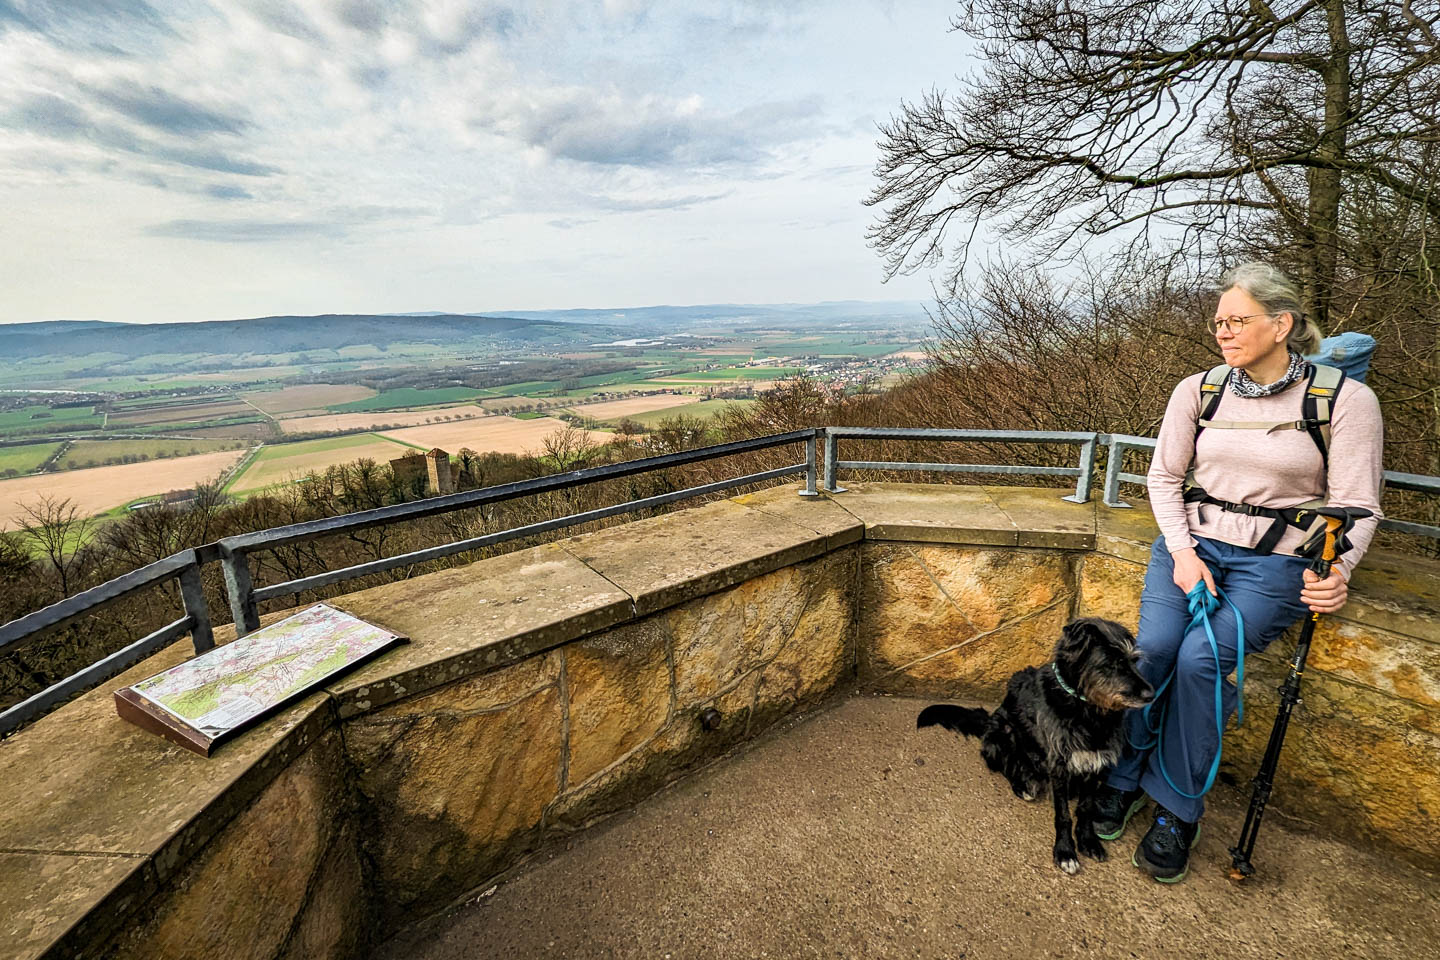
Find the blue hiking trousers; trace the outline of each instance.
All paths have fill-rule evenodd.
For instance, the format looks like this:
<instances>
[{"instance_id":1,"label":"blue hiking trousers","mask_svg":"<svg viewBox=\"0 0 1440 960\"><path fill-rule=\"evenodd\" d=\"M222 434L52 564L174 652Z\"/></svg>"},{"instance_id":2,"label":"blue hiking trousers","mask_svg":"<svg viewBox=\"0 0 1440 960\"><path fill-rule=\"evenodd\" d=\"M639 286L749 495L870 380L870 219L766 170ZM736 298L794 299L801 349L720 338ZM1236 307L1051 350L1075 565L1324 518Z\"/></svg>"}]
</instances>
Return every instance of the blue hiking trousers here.
<instances>
[{"instance_id":1,"label":"blue hiking trousers","mask_svg":"<svg viewBox=\"0 0 1440 960\"><path fill-rule=\"evenodd\" d=\"M1137 669L1157 689L1173 669L1175 676L1163 697L1170 700L1159 735L1169 778L1181 792L1200 795L1220 745L1215 716L1216 659L1202 625L1190 628L1191 616L1185 594L1173 582L1173 561L1162 536L1154 542L1142 592L1137 644L1142 656ZM1274 554L1264 557L1251 549L1197 536L1195 551L1211 572L1218 587L1242 613L1247 654L1262 651L1291 624L1308 612L1299 597L1307 561L1298 557ZM1165 780L1156 749L1135 749L1129 744L1148 744L1155 737L1146 728L1141 709L1131 709L1125 717L1126 747L1107 782L1121 791L1142 787L1149 796L1185 821L1198 821L1205 810L1203 798L1186 798ZM1236 619L1230 604L1222 602L1210 618L1220 654L1224 717L1228 721L1237 704L1235 684L1227 679L1236 666ZM1163 716L1159 702L1151 710L1152 723Z\"/></svg>"}]
</instances>

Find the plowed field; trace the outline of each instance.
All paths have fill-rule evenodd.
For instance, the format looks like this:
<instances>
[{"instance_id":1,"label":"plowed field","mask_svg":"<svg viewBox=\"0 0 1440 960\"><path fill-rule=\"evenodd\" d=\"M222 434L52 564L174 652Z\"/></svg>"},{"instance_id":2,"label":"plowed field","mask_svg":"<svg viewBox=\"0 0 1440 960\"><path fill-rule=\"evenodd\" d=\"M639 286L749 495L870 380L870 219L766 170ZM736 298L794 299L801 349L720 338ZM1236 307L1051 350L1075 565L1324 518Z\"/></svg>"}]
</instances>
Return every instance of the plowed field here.
<instances>
[{"instance_id":1,"label":"plowed field","mask_svg":"<svg viewBox=\"0 0 1440 960\"><path fill-rule=\"evenodd\" d=\"M367 399L376 395L375 390L360 385L306 384L276 390L247 393L244 398L266 413L275 414L307 410L312 408L323 409L329 405Z\"/></svg>"},{"instance_id":2,"label":"plowed field","mask_svg":"<svg viewBox=\"0 0 1440 960\"><path fill-rule=\"evenodd\" d=\"M43 474L0 481L0 527L15 528L20 522L21 514L16 502L33 503L42 495L72 500L82 513L100 513L141 497L190 487L197 483L213 479L241 457L241 451L227 451L188 457Z\"/></svg>"},{"instance_id":3,"label":"plowed field","mask_svg":"<svg viewBox=\"0 0 1440 960\"><path fill-rule=\"evenodd\" d=\"M386 425L414 426L447 418L461 417L468 419L487 415L485 410L472 404L418 411L385 411L341 414L330 414L284 419L277 422L284 433L298 433L360 429L372 429Z\"/></svg>"},{"instance_id":4,"label":"plowed field","mask_svg":"<svg viewBox=\"0 0 1440 960\"><path fill-rule=\"evenodd\" d=\"M599 420L615 420L653 411L673 408L701 401L701 397L692 395L656 394L617 400L577 405L568 408L579 414Z\"/></svg>"},{"instance_id":5,"label":"plowed field","mask_svg":"<svg viewBox=\"0 0 1440 960\"><path fill-rule=\"evenodd\" d=\"M543 451L543 438L566 426L564 421L548 417L524 420L499 415L468 421L418 426L399 430L385 431L381 435L424 447L438 447L453 455L464 447L477 452L523 453ZM612 434L592 431L591 436L598 443L608 442Z\"/></svg>"}]
</instances>

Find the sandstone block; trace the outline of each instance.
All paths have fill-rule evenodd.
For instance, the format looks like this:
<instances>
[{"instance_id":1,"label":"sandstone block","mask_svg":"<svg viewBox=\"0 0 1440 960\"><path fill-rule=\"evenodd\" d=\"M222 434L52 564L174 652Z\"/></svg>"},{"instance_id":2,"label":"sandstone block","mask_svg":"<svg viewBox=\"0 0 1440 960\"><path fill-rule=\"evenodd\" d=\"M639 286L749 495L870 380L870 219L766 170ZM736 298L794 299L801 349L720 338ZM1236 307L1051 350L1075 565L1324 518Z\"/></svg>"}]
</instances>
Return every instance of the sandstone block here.
<instances>
[{"instance_id":1,"label":"sandstone block","mask_svg":"<svg viewBox=\"0 0 1440 960\"><path fill-rule=\"evenodd\" d=\"M1146 569L1143 565L1099 553L1084 556L1081 567L1077 615L1101 617L1122 623L1133 631L1138 630L1139 608Z\"/></svg>"},{"instance_id":2,"label":"sandstone block","mask_svg":"<svg viewBox=\"0 0 1440 960\"><path fill-rule=\"evenodd\" d=\"M676 710L664 727L641 747L597 775L558 798L546 813L546 831L564 835L582 829L600 818L631 807L681 775L696 763L718 756L746 737L759 675L758 671L743 675L730 689L701 704ZM700 716L707 707L716 708L722 720L714 730L704 729Z\"/></svg>"},{"instance_id":3,"label":"sandstone block","mask_svg":"<svg viewBox=\"0 0 1440 960\"><path fill-rule=\"evenodd\" d=\"M1430 708L1440 707L1440 645L1394 633L1363 623L1350 622L1340 617L1323 617L1316 626L1309 658L1309 665L1338 677L1362 683L1388 694ZM1296 627L1272 649L1291 650L1299 628Z\"/></svg>"},{"instance_id":4,"label":"sandstone block","mask_svg":"<svg viewBox=\"0 0 1440 960\"><path fill-rule=\"evenodd\" d=\"M776 571L749 583L674 608L659 615L674 644L676 707L685 708L706 700L730 685L742 673L754 667L763 655L763 638L749 628L753 621L760 618L761 605L772 600L754 587L784 578L784 571Z\"/></svg>"},{"instance_id":5,"label":"sandstone block","mask_svg":"<svg viewBox=\"0 0 1440 960\"><path fill-rule=\"evenodd\" d=\"M1009 622L1020 620L1055 603L1071 592L1070 558L1057 551L991 549L913 544L866 543L863 553L859 620L861 668L863 678L878 677L958 645Z\"/></svg>"},{"instance_id":6,"label":"sandstone block","mask_svg":"<svg viewBox=\"0 0 1440 960\"><path fill-rule=\"evenodd\" d=\"M340 737L330 730L268 785L255 801L226 827L127 925L111 955L116 960L162 957L178 960L223 957L268 960L278 954L306 904L308 891L336 830L336 821L347 816ZM359 898L358 875L348 894Z\"/></svg>"},{"instance_id":7,"label":"sandstone block","mask_svg":"<svg viewBox=\"0 0 1440 960\"><path fill-rule=\"evenodd\" d=\"M931 542L949 544L987 544L1015 546L1018 542L1018 527L982 487L957 484L865 483L847 483L848 492L834 496L836 502L865 524L866 541Z\"/></svg>"},{"instance_id":8,"label":"sandstone block","mask_svg":"<svg viewBox=\"0 0 1440 960\"><path fill-rule=\"evenodd\" d=\"M1293 713L1278 768L1272 803L1285 812L1321 826L1353 841L1378 841L1410 861L1433 869L1440 861L1440 833L1433 829L1440 814L1440 782L1434 774L1440 759L1440 731L1436 713L1428 708L1404 706L1396 699L1317 672L1308 671L1302 689L1303 704ZM1226 735L1223 767L1244 787L1260 765L1279 701L1274 691L1287 669L1267 656L1248 660L1247 689L1265 693L1247 697L1246 723Z\"/></svg>"},{"instance_id":9,"label":"sandstone block","mask_svg":"<svg viewBox=\"0 0 1440 960\"><path fill-rule=\"evenodd\" d=\"M795 626L771 661L760 670L750 733L798 707L815 701L853 674L854 662L851 619L854 601L853 579L843 576L831 576L821 580ZM836 563L838 573L851 564Z\"/></svg>"},{"instance_id":10,"label":"sandstone block","mask_svg":"<svg viewBox=\"0 0 1440 960\"><path fill-rule=\"evenodd\" d=\"M1011 521L1017 530L1017 545L1021 547L1056 548L1090 550L1096 545L1096 501L1078 504L1063 500L1064 495L1073 495L1074 490L988 485L982 488Z\"/></svg>"},{"instance_id":11,"label":"sandstone block","mask_svg":"<svg viewBox=\"0 0 1440 960\"><path fill-rule=\"evenodd\" d=\"M698 762L718 755L777 717L824 694L853 669L851 630L857 551L847 550L768 574L733 589L688 602L653 619L668 625L674 650L676 701L668 720L648 739L586 781L572 775L569 788L547 812L547 824L562 833L577 829L598 817L632 805ZM715 729L704 729L700 716L708 708L720 715ZM572 740L577 725L572 711Z\"/></svg>"},{"instance_id":12,"label":"sandstone block","mask_svg":"<svg viewBox=\"0 0 1440 960\"><path fill-rule=\"evenodd\" d=\"M856 551L846 550L772 572L725 592L683 605L667 614L667 623L674 640L677 708L695 705L730 687L739 675L775 658L803 619L829 616L834 607L833 594L837 588L850 594L849 584L853 582ZM849 612L842 611L840 620L831 619L831 627L843 636L849 632Z\"/></svg>"},{"instance_id":13,"label":"sandstone block","mask_svg":"<svg viewBox=\"0 0 1440 960\"><path fill-rule=\"evenodd\" d=\"M0 956L15 960L34 960L39 957L76 955L89 944L104 943L112 930L127 920L137 905L150 896L155 887L155 877L147 862L129 857L26 852L0 852Z\"/></svg>"},{"instance_id":14,"label":"sandstone block","mask_svg":"<svg viewBox=\"0 0 1440 960\"><path fill-rule=\"evenodd\" d=\"M330 844L330 849L320 866L306 902L279 960L348 960L359 955L369 939L384 932L376 929L359 853L358 824L352 821L343 825Z\"/></svg>"},{"instance_id":15,"label":"sandstone block","mask_svg":"<svg viewBox=\"0 0 1440 960\"><path fill-rule=\"evenodd\" d=\"M558 793L563 745L561 703L557 685L548 685L494 710L475 713L408 713L406 701L350 721L345 728L346 746L356 770L358 791L372 807L376 830L365 843L374 869L378 909L387 928L413 912L424 913L469 889L479 880L507 866L538 837L543 810ZM484 701L474 690L456 694L468 703ZM501 692L511 681L496 677L491 680Z\"/></svg>"},{"instance_id":16,"label":"sandstone block","mask_svg":"<svg viewBox=\"0 0 1440 960\"><path fill-rule=\"evenodd\" d=\"M662 619L653 617L571 644L563 650L568 696L569 735L566 786L580 785L642 744L661 728L669 715L671 704L671 679L665 627Z\"/></svg>"},{"instance_id":17,"label":"sandstone block","mask_svg":"<svg viewBox=\"0 0 1440 960\"><path fill-rule=\"evenodd\" d=\"M875 677L870 683L873 688L886 691L974 700L995 704L1002 700L1009 677L1017 670L1047 662L1063 625L1069 618L1067 603L1063 601L1027 619L1012 623L923 660L908 664L892 672Z\"/></svg>"}]
</instances>

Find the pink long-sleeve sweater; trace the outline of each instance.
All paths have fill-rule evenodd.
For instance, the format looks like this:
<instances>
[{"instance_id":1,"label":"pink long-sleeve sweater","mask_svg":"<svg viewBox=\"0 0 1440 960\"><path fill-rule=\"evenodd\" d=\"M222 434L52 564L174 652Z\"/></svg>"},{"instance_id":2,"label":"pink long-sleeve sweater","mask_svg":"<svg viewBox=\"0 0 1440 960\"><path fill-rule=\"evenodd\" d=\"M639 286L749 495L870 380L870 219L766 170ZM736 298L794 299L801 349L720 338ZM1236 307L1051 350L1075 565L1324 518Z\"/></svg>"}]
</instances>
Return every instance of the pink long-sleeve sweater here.
<instances>
[{"instance_id":1,"label":"pink long-sleeve sweater","mask_svg":"<svg viewBox=\"0 0 1440 960\"><path fill-rule=\"evenodd\" d=\"M1348 580L1368 546L1379 523L1383 438L1381 415L1376 395L1364 384L1346 379L1333 408L1328 477L1319 450L1307 431L1290 429L1264 430L1206 428L1195 441L1195 423L1201 413L1201 373L1184 379L1171 394L1147 479L1151 508L1170 552L1194 546L1194 535L1253 548L1273 522L1269 519L1228 512L1212 505L1203 508L1204 521L1200 520L1201 505L1183 503L1182 486L1193 457L1197 482L1211 495L1221 500L1282 509L1325 496L1330 505L1368 509L1375 516L1357 522L1349 535L1352 546L1335 564ZM1238 397L1227 386L1213 419L1237 421L1293 421L1302 418L1304 379L1279 393L1259 398ZM1304 532L1290 526L1274 552L1293 555Z\"/></svg>"}]
</instances>

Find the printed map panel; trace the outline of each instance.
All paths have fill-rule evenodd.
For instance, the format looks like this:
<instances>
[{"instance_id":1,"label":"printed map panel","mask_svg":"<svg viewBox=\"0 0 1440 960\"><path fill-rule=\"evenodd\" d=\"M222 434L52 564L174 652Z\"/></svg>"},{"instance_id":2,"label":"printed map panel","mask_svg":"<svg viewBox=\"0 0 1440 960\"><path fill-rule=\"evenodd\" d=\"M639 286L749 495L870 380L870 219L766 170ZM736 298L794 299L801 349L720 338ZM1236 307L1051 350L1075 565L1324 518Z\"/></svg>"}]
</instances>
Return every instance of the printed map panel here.
<instances>
[{"instance_id":1,"label":"printed map panel","mask_svg":"<svg viewBox=\"0 0 1440 960\"><path fill-rule=\"evenodd\" d=\"M324 604L318 604L134 685L135 691L211 739L217 738L296 694L353 665L404 638Z\"/></svg>"}]
</instances>

